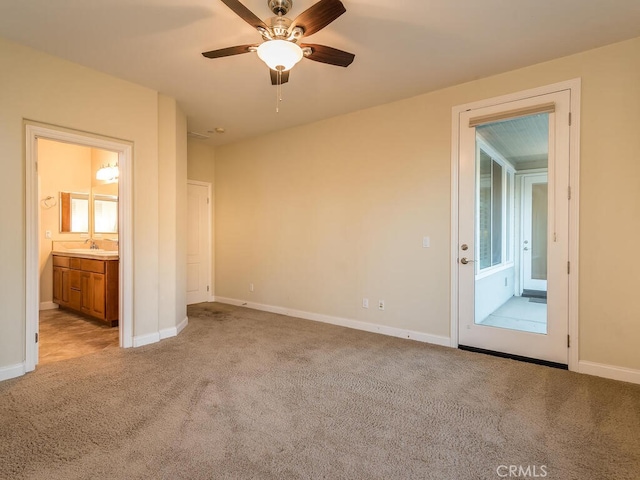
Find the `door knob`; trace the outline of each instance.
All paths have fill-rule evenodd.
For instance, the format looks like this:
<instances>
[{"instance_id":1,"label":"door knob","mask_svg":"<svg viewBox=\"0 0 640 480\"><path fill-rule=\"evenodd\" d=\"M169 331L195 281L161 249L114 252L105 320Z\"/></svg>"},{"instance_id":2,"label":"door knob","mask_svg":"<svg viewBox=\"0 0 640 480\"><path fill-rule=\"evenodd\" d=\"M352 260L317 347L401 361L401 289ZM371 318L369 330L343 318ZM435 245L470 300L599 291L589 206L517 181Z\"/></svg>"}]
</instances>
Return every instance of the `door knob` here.
<instances>
[{"instance_id":1,"label":"door knob","mask_svg":"<svg viewBox=\"0 0 640 480\"><path fill-rule=\"evenodd\" d=\"M464 257L460 259L460 264L461 262L464 266L465 265L469 263L475 262L475 260L469 260L465 257Z\"/></svg>"}]
</instances>

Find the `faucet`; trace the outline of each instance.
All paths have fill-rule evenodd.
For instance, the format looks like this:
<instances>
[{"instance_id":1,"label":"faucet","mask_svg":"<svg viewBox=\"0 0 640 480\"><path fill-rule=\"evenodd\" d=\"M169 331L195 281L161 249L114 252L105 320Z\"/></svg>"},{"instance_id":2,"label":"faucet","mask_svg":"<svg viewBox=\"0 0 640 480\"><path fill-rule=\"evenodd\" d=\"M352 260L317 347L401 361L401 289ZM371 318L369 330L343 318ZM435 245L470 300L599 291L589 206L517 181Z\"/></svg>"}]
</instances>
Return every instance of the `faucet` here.
<instances>
[{"instance_id":1,"label":"faucet","mask_svg":"<svg viewBox=\"0 0 640 480\"><path fill-rule=\"evenodd\" d=\"M89 248L92 249L96 250L100 248L98 246L93 239L89 238L87 238L84 242L85 245L87 242L91 242Z\"/></svg>"}]
</instances>

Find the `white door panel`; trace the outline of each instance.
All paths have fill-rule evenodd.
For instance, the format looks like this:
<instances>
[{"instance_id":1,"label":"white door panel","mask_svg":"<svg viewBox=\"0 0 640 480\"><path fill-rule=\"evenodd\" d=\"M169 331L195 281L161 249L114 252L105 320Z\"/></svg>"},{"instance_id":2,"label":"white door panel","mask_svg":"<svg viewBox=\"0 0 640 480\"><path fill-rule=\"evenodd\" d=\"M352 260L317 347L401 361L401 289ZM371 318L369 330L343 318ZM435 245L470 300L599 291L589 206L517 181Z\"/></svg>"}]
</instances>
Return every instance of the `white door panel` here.
<instances>
[{"instance_id":1,"label":"white door panel","mask_svg":"<svg viewBox=\"0 0 640 480\"><path fill-rule=\"evenodd\" d=\"M210 229L209 186L189 181L187 195L187 304L191 304L209 301L209 279L211 247Z\"/></svg>"}]
</instances>

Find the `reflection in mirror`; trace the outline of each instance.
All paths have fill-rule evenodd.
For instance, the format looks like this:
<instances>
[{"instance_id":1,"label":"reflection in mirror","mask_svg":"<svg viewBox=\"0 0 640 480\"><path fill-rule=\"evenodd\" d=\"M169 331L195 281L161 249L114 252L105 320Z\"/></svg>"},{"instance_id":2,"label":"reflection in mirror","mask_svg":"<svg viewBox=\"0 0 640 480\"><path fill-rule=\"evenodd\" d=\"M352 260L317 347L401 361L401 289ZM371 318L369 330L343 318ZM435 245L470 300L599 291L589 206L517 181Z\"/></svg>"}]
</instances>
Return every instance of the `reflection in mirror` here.
<instances>
[{"instance_id":1,"label":"reflection in mirror","mask_svg":"<svg viewBox=\"0 0 640 480\"><path fill-rule=\"evenodd\" d=\"M64 192L60 192L60 233L88 233L89 229L89 194L85 193Z\"/></svg>"},{"instance_id":2,"label":"reflection in mirror","mask_svg":"<svg viewBox=\"0 0 640 480\"><path fill-rule=\"evenodd\" d=\"M110 195L94 195L93 206L94 216L93 229L93 233L118 233L118 197Z\"/></svg>"}]
</instances>

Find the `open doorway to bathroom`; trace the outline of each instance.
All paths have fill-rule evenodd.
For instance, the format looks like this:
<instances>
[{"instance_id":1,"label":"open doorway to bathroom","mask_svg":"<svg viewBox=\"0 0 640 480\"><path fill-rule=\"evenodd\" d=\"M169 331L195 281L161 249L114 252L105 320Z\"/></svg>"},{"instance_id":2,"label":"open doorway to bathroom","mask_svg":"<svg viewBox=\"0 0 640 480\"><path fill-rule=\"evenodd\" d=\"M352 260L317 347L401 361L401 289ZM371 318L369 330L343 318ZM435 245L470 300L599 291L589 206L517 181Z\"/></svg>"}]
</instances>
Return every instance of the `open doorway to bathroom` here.
<instances>
[{"instance_id":1,"label":"open doorway to bathroom","mask_svg":"<svg viewBox=\"0 0 640 480\"><path fill-rule=\"evenodd\" d=\"M75 320L99 319L96 325L108 330L115 344L125 348L133 346L133 305L132 162L133 145L126 141L25 121L26 155L25 191L26 195L26 299L25 372L33 371L39 362L40 336L46 337L48 328L45 316L63 312L76 315ZM84 166L56 164L47 167L47 152L59 151L55 159L63 162L82 157L90 159ZM75 176L84 178L83 183L55 183ZM41 311L44 325L39 325ZM66 148L75 150L60 154ZM54 247L60 254L54 256ZM50 179L46 171L52 172Z\"/></svg>"},{"instance_id":2,"label":"open doorway to bathroom","mask_svg":"<svg viewBox=\"0 0 640 480\"><path fill-rule=\"evenodd\" d=\"M46 139L38 139L38 168L41 197L39 235L41 240L39 252L40 292L39 325L39 365L86 355L119 345L118 315L119 267L118 234L118 152Z\"/></svg>"}]
</instances>

